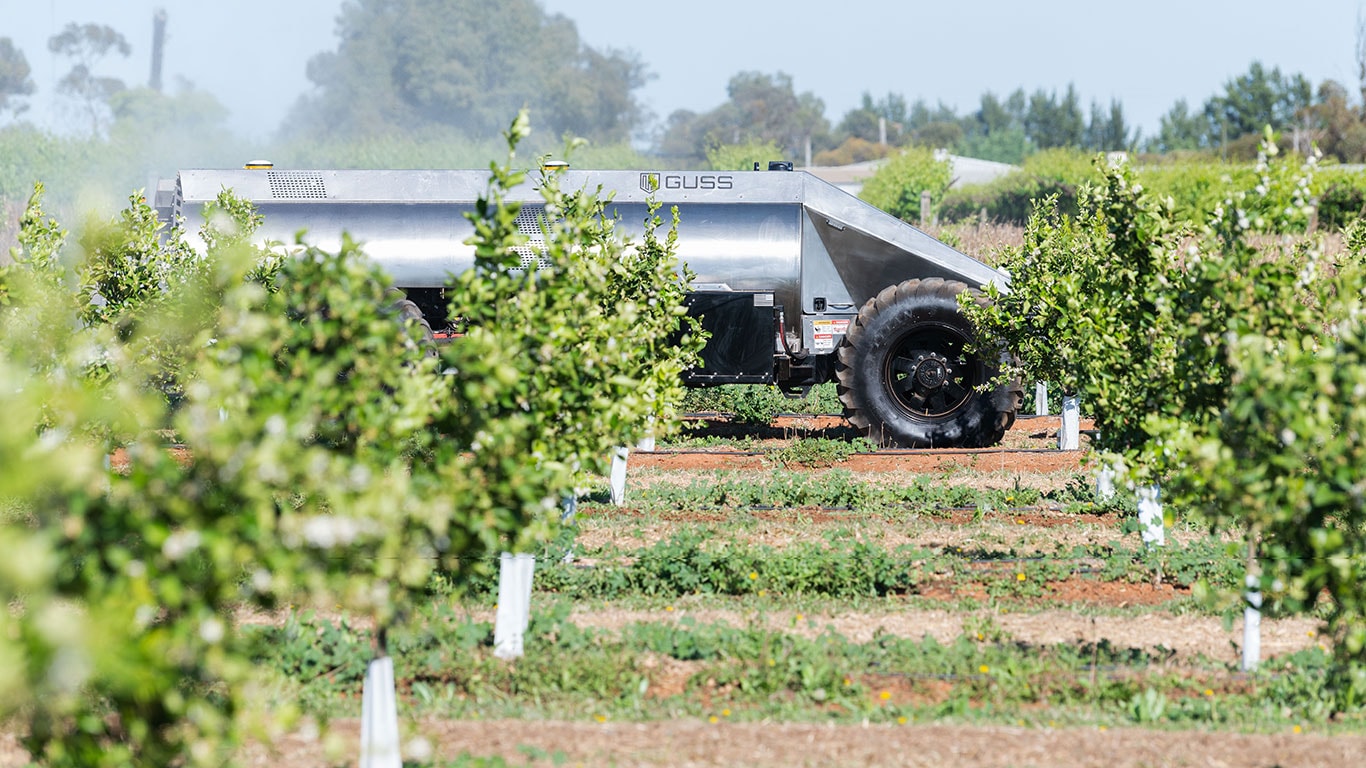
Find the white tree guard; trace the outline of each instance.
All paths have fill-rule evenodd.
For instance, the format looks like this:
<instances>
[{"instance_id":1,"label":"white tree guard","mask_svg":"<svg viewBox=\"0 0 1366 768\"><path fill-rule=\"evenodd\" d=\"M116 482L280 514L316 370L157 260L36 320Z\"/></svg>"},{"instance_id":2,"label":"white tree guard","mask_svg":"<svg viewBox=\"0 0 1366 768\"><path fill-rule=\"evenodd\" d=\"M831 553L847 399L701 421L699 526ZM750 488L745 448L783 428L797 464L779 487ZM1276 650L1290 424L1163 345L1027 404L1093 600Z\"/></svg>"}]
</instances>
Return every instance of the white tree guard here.
<instances>
[{"instance_id":1,"label":"white tree guard","mask_svg":"<svg viewBox=\"0 0 1366 768\"><path fill-rule=\"evenodd\" d=\"M1112 500L1116 494L1115 480L1119 477L1119 472L1113 464L1103 463L1098 471L1096 482L1096 498L1102 502Z\"/></svg>"},{"instance_id":2,"label":"white tree guard","mask_svg":"<svg viewBox=\"0 0 1366 768\"><path fill-rule=\"evenodd\" d=\"M529 621L529 608L535 560L532 554L515 554L504 552L500 558L500 570L498 590L498 602L495 617L494 640L494 655L507 661L523 656L524 637Z\"/></svg>"},{"instance_id":3,"label":"white tree guard","mask_svg":"<svg viewBox=\"0 0 1366 768\"><path fill-rule=\"evenodd\" d=\"M1035 416L1044 416L1049 415L1048 390L1046 383L1038 382L1035 388Z\"/></svg>"},{"instance_id":4,"label":"white tree guard","mask_svg":"<svg viewBox=\"0 0 1366 768\"><path fill-rule=\"evenodd\" d=\"M1142 486L1137 489L1138 501L1138 509L1142 540L1149 547L1159 547L1165 545L1165 525L1163 509L1160 499L1160 487L1154 486Z\"/></svg>"},{"instance_id":5,"label":"white tree guard","mask_svg":"<svg viewBox=\"0 0 1366 768\"><path fill-rule=\"evenodd\" d=\"M649 416L647 420L647 430L645 435L639 441L636 447L636 451L655 452L656 440L654 433L655 416Z\"/></svg>"},{"instance_id":6,"label":"white tree guard","mask_svg":"<svg viewBox=\"0 0 1366 768\"><path fill-rule=\"evenodd\" d=\"M610 494L613 505L620 506L625 504L626 477L627 471L627 462L629 451L628 447L617 447L614 452L612 458L609 479Z\"/></svg>"},{"instance_id":7,"label":"white tree guard","mask_svg":"<svg viewBox=\"0 0 1366 768\"><path fill-rule=\"evenodd\" d=\"M1065 395L1063 399L1061 428L1059 432L1059 450L1079 450L1080 445L1079 438L1079 402L1078 397Z\"/></svg>"},{"instance_id":8,"label":"white tree guard","mask_svg":"<svg viewBox=\"0 0 1366 768\"><path fill-rule=\"evenodd\" d=\"M400 741L397 714L395 684L392 657L385 656L370 661L363 686L360 759L358 768L401 768Z\"/></svg>"},{"instance_id":9,"label":"white tree guard","mask_svg":"<svg viewBox=\"0 0 1366 768\"><path fill-rule=\"evenodd\" d=\"M1241 665L1241 669L1246 672L1255 670L1259 664L1261 637L1260 626L1262 598L1259 588L1259 578L1252 574L1247 574L1246 579L1247 592L1246 597L1247 603L1244 613L1244 632Z\"/></svg>"}]
</instances>

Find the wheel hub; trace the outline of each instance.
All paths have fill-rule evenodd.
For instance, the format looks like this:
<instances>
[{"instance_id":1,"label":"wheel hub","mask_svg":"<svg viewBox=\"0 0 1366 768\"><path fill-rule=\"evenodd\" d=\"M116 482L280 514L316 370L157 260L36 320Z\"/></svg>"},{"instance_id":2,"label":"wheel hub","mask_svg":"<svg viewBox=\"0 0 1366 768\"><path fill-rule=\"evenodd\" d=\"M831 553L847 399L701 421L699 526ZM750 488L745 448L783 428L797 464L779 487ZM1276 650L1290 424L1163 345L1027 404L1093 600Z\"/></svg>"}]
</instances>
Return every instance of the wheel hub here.
<instances>
[{"instance_id":1,"label":"wheel hub","mask_svg":"<svg viewBox=\"0 0 1366 768\"><path fill-rule=\"evenodd\" d=\"M948 379L951 372L946 360L932 353L928 356L919 356L913 377L922 390L934 390L943 386Z\"/></svg>"}]
</instances>

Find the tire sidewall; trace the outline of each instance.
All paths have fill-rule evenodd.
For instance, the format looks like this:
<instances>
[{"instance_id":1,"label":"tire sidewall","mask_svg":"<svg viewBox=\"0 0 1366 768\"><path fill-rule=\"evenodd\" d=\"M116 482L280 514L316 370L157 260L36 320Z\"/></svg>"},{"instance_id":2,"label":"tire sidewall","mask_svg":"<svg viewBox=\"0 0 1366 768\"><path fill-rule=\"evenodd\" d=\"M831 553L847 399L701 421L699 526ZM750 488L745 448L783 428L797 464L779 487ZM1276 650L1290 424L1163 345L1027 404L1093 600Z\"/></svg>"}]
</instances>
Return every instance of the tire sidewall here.
<instances>
[{"instance_id":1,"label":"tire sidewall","mask_svg":"<svg viewBox=\"0 0 1366 768\"><path fill-rule=\"evenodd\" d=\"M875 315L862 329L851 366L853 375L850 389L859 408L870 420L870 438L884 444L892 442L908 447L979 447L999 440L995 426L997 414L990 393L973 390L965 402L946 415L932 417L914 414L889 390L887 369L901 341L911 334L930 328L937 328L968 343L974 338L969 322L959 311L955 297L922 292L891 304ZM973 388L990 381L996 370L975 355L969 355L970 372L966 383Z\"/></svg>"}]
</instances>

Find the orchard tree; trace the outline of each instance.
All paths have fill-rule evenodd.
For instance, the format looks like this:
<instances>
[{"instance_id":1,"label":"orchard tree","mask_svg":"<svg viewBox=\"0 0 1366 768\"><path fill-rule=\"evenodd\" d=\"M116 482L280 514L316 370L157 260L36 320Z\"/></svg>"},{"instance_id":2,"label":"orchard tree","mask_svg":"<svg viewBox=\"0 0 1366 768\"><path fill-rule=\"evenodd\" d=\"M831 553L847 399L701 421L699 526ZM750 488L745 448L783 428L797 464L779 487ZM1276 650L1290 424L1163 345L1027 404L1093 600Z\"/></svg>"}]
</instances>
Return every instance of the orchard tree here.
<instances>
[{"instance_id":1,"label":"orchard tree","mask_svg":"<svg viewBox=\"0 0 1366 768\"><path fill-rule=\"evenodd\" d=\"M1363 297L1366 293L1366 231L1358 221L1346 234L1347 245L1335 263L1325 263L1321 243L1310 241L1293 259L1278 253L1234 286L1252 299L1239 305L1242 316L1220 342L1218 361L1227 373L1216 407L1200 420L1167 419L1160 422L1163 451L1171 456L1173 497L1192 508L1213 525L1236 527L1246 532L1256 585L1271 611L1313 614L1323 618L1335 661L1327 681L1337 710L1359 707L1366 698L1366 494L1366 329ZM1211 264L1196 271L1212 273L1224 267L1225 255L1215 255ZM1216 288L1210 274L1202 278L1207 288ZM1203 338L1213 328L1192 329ZM1211 291L1211 302L1226 297Z\"/></svg>"},{"instance_id":2,"label":"orchard tree","mask_svg":"<svg viewBox=\"0 0 1366 768\"><path fill-rule=\"evenodd\" d=\"M1349 229L1344 255L1328 263L1321 240L1304 237L1313 209L1308 194L1318 158L1281 158L1274 134L1267 128L1252 190L1230 189L1211 215L1191 228L1176 223L1169 200L1153 199L1126 168L1105 168L1102 183L1083 192L1077 218L1061 216L1045 202L1030 223L1023 248L1006 253L1002 265L1011 275L1009 294L990 287L991 306L966 305L985 338L1006 341L1029 376L1057 381L1089 402L1098 427L1097 446L1129 458L1134 480L1159 481L1169 491L1168 506L1191 509L1216 530L1238 529L1248 545L1253 578L1274 609L1323 615L1337 662L1329 679L1338 707L1357 707L1366 697L1366 512L1363 498L1366 419L1366 331L1362 325L1366 270L1366 229Z\"/></svg>"},{"instance_id":3,"label":"orchard tree","mask_svg":"<svg viewBox=\"0 0 1366 768\"><path fill-rule=\"evenodd\" d=\"M930 193L931 205L941 202L952 180L951 169L947 160L940 160L935 155L935 151L924 147L911 146L894 155L865 182L859 196L869 203L905 221L918 222L921 215L921 197L923 192Z\"/></svg>"},{"instance_id":4,"label":"orchard tree","mask_svg":"<svg viewBox=\"0 0 1366 768\"><path fill-rule=\"evenodd\" d=\"M29 95L34 91L34 85L29 64L22 51L15 47L12 40L7 37L0 37L0 115L8 110L17 115L23 112L28 106L16 98Z\"/></svg>"},{"instance_id":5,"label":"orchard tree","mask_svg":"<svg viewBox=\"0 0 1366 768\"><path fill-rule=\"evenodd\" d=\"M108 26L89 23L82 25L71 22L58 34L51 37L48 42L49 51L71 61L71 69L59 82L58 89L75 100L89 119L92 134L101 134L109 119L109 103L111 98L127 86L117 78L98 75L96 71L101 61L112 53L125 57L130 55L131 47L122 34Z\"/></svg>"},{"instance_id":6,"label":"orchard tree","mask_svg":"<svg viewBox=\"0 0 1366 768\"><path fill-rule=\"evenodd\" d=\"M491 4L465 0L360 0L344 5L338 22L339 48L315 56L307 65L307 74L319 91L300 100L287 122L289 132L305 136L337 134L360 138L419 129L453 129L471 138L494 138L504 126L505 117L526 106L540 118L555 141L566 132L602 142L625 142L645 116L633 93L647 81L646 69L634 53L591 49L581 41L574 23L564 16L547 14L536 0L514 0Z\"/></svg>"},{"instance_id":7,"label":"orchard tree","mask_svg":"<svg viewBox=\"0 0 1366 768\"><path fill-rule=\"evenodd\" d=\"M270 723L251 723L252 654L232 614L240 606L339 605L372 617L380 653L385 632L427 588L437 567L457 584L486 569L493 552L533 546L547 535L579 470L600 469L609 448L670 426L683 371L702 344L682 305L686 276L674 258L674 230L657 239L652 209L645 241L632 248L620 237L595 190L561 191L553 173L538 179L547 212L542 271L521 269L526 240L507 192L525 178L508 160L493 166L492 181L474 216L477 267L453 279L448 296L471 327L437 357L387 289L392 281L347 238L335 254L297 243L283 262L249 243L260 216L226 192L205 211L207 253L188 265L182 232L162 233L139 195L108 229L81 237L94 262L78 269L84 291L74 296L56 258L66 233L31 202L16 263L0 273L0 409L7 417L0 446L0 541L12 554L0 567L0 690L0 718L25 720L25 745L38 763L55 766L222 765L244 732L263 734L291 723L298 710L286 701L269 713ZM185 361L178 404L147 388L163 366L143 353L157 347ZM524 114L508 133L513 147L528 131ZM163 445L170 434L187 449L178 460ZM104 461L121 447L119 472Z\"/></svg>"}]
</instances>

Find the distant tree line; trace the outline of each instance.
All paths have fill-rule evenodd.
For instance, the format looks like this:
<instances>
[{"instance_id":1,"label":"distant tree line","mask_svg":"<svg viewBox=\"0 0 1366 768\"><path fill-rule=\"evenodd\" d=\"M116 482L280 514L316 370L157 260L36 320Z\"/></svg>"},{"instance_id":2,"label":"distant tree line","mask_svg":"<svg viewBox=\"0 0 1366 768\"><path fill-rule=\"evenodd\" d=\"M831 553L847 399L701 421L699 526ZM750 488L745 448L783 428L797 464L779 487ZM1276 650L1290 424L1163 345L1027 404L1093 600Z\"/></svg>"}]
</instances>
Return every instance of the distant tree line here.
<instances>
[{"instance_id":1,"label":"distant tree line","mask_svg":"<svg viewBox=\"0 0 1366 768\"><path fill-rule=\"evenodd\" d=\"M879 97L863 92L861 103L835 121L827 118L823 101L810 92L799 92L790 74L743 71L730 78L725 101L707 112L678 110L657 121L636 96L651 75L638 54L628 50L598 50L583 42L572 19L546 12L536 0L509 0L493 4L464 0L354 0L344 5L338 21L338 46L309 60L306 74L315 87L289 111L269 152L284 159L339 165L393 164L395 142L429 146L476 146L494 141L508 116L527 106L543 130L527 149L552 152L568 136L583 136L598 146L647 146L654 162L702 165L742 155L723 148L739 146L774 148L783 158L829 166L883 157L910 145L946 148L958 154L1014 163L1049 148L1197 154L1234 159L1252 158L1263 128L1269 125L1300 151L1315 143L1326 155L1350 163L1366 159L1366 46L1358 45L1361 80L1356 93L1330 79L1314 87L1305 77L1255 62L1200 105L1176 101L1151 137L1131 125L1120 100L1085 102L1072 83L1061 90L1019 89L1003 97L988 90L969 112L892 93ZM95 137L162 135L157 147L175 144L170 135L224 134L225 109L210 95L186 86L173 95L101 75L101 65L112 56L129 56L130 48L123 36L107 26L71 24L48 42L51 51L70 65L58 86L77 126L84 123ZM0 120L15 124L35 89L27 59L9 38L0 37ZM432 162L431 151L403 154L405 162ZM224 138L218 145L241 146Z\"/></svg>"}]
</instances>

